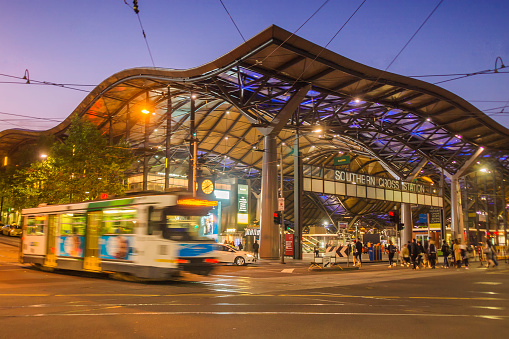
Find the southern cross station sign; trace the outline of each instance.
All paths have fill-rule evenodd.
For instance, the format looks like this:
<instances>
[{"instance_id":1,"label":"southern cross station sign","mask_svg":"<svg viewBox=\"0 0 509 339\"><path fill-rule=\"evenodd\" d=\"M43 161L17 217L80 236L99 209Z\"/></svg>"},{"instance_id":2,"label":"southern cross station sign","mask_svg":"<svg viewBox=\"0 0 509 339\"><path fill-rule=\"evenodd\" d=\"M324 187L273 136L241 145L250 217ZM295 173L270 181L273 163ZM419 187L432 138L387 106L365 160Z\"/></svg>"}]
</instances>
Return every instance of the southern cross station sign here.
<instances>
[{"instance_id":1,"label":"southern cross station sign","mask_svg":"<svg viewBox=\"0 0 509 339\"><path fill-rule=\"evenodd\" d=\"M356 173L340 170L335 170L312 166L304 166L304 190L320 193L331 194L389 201L410 203L422 205L443 207L443 200L437 188L431 185L409 182L388 178Z\"/></svg>"}]
</instances>

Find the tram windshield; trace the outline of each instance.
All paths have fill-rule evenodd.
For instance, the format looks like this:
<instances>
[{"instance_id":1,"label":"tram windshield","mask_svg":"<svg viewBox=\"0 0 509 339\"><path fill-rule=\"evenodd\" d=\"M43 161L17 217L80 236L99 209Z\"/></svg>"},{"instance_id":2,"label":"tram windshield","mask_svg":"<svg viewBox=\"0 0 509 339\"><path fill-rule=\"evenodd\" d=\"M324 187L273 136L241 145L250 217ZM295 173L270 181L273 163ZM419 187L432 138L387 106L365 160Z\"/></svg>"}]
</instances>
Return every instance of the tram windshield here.
<instances>
[{"instance_id":1,"label":"tram windshield","mask_svg":"<svg viewBox=\"0 0 509 339\"><path fill-rule=\"evenodd\" d=\"M211 208L202 208L190 210L176 207L175 205L164 209L161 218L161 228L163 237L166 239L178 241L207 240L211 240L204 236L204 227L206 227L206 221L208 212Z\"/></svg>"},{"instance_id":2,"label":"tram windshield","mask_svg":"<svg viewBox=\"0 0 509 339\"><path fill-rule=\"evenodd\" d=\"M202 216L186 216L166 215L166 222L165 227L163 230L163 237L167 239L174 240L199 240L199 229Z\"/></svg>"}]
</instances>

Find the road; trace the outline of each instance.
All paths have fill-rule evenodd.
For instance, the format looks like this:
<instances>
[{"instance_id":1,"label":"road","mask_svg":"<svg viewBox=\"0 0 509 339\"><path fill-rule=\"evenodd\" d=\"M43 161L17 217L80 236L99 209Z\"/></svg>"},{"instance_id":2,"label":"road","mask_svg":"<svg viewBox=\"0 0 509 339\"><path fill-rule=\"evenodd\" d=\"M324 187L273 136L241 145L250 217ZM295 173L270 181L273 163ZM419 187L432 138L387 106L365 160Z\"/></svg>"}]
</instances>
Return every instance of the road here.
<instances>
[{"instance_id":1,"label":"road","mask_svg":"<svg viewBox=\"0 0 509 339\"><path fill-rule=\"evenodd\" d=\"M308 271L306 263L291 262L286 265L269 262L247 267L221 266L209 277L186 275L181 282L137 283L112 280L104 275L62 272L49 274L17 263L17 248L0 243L0 338L36 337L43 338L71 337L76 338L106 337L111 338L140 337L145 338L302 338L334 337L391 338L428 338L432 336L455 338L506 337L509 329L508 301L509 265L503 262L495 269L480 268L478 263L473 263L470 269L429 269L415 271L400 267L390 269L384 264L364 265L360 270L338 271Z\"/></svg>"}]
</instances>

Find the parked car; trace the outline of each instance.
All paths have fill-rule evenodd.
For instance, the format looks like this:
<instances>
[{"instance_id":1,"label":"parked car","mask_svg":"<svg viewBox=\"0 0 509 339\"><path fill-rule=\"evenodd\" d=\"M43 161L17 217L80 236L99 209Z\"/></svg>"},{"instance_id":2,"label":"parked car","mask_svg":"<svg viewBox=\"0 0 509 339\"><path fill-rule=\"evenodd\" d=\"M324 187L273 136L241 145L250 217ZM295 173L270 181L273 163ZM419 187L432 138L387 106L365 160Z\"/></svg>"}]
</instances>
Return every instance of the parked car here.
<instances>
[{"instance_id":1,"label":"parked car","mask_svg":"<svg viewBox=\"0 0 509 339\"><path fill-rule=\"evenodd\" d=\"M22 227L19 225L11 225L11 230L10 228L9 236L11 236L18 237L22 235Z\"/></svg>"},{"instance_id":2,"label":"parked car","mask_svg":"<svg viewBox=\"0 0 509 339\"><path fill-rule=\"evenodd\" d=\"M240 251L230 245L222 244L218 244L219 247L217 255L219 262L224 263L228 263L235 264L239 266L247 265L247 264L256 262L256 260L252 254L244 251Z\"/></svg>"},{"instance_id":3,"label":"parked car","mask_svg":"<svg viewBox=\"0 0 509 339\"><path fill-rule=\"evenodd\" d=\"M3 226L2 226L0 230L2 235L8 235L10 231L11 225L5 225Z\"/></svg>"}]
</instances>

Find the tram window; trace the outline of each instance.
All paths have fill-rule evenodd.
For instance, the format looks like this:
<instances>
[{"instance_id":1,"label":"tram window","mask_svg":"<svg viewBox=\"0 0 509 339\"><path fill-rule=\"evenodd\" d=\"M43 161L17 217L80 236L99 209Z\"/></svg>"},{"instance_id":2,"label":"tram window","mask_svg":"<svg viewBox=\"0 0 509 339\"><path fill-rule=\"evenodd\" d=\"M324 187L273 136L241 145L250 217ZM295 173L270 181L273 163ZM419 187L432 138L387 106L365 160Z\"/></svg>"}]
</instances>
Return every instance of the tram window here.
<instances>
[{"instance_id":1,"label":"tram window","mask_svg":"<svg viewBox=\"0 0 509 339\"><path fill-rule=\"evenodd\" d=\"M46 216L29 216L27 221L26 234L29 235L44 235L44 221L46 220Z\"/></svg>"},{"instance_id":2,"label":"tram window","mask_svg":"<svg viewBox=\"0 0 509 339\"><path fill-rule=\"evenodd\" d=\"M148 211L148 218L147 235L161 234L160 226L161 214L161 210L159 209L155 210L154 206L149 206Z\"/></svg>"},{"instance_id":3,"label":"tram window","mask_svg":"<svg viewBox=\"0 0 509 339\"><path fill-rule=\"evenodd\" d=\"M134 228L136 224L137 220L137 213L136 209L127 208L119 209L107 209L103 210L102 223L102 227L101 234L130 234L134 233Z\"/></svg>"},{"instance_id":4,"label":"tram window","mask_svg":"<svg viewBox=\"0 0 509 339\"><path fill-rule=\"evenodd\" d=\"M83 213L68 213L60 215L60 236L73 235L85 235L86 219L86 215Z\"/></svg>"}]
</instances>

